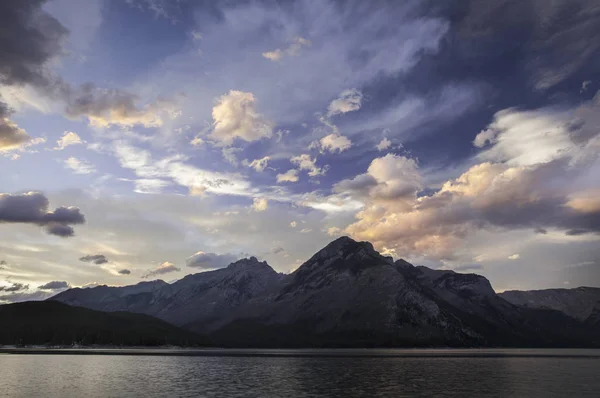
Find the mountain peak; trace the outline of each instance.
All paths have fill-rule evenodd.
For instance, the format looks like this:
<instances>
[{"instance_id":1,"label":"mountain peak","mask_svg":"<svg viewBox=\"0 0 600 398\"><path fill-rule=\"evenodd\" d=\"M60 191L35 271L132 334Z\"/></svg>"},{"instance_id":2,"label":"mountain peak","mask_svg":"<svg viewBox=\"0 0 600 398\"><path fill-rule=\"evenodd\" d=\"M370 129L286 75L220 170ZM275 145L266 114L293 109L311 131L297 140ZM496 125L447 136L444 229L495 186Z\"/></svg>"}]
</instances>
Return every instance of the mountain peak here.
<instances>
[{"instance_id":1,"label":"mountain peak","mask_svg":"<svg viewBox=\"0 0 600 398\"><path fill-rule=\"evenodd\" d=\"M371 265L388 263L392 265L393 261L391 258L380 255L374 248L370 242L358 242L345 235L331 242L326 246L315 254L296 271L301 273L310 270L319 269L323 267L328 268L350 269L357 271L363 268Z\"/></svg>"},{"instance_id":2,"label":"mountain peak","mask_svg":"<svg viewBox=\"0 0 600 398\"><path fill-rule=\"evenodd\" d=\"M236 270L234 269L261 268L270 267L266 261L259 261L255 256L251 256L251 257L240 259L228 265L227 268L228 269Z\"/></svg>"},{"instance_id":3,"label":"mountain peak","mask_svg":"<svg viewBox=\"0 0 600 398\"><path fill-rule=\"evenodd\" d=\"M332 255L338 253L349 253L357 251L363 249L372 254L378 254L371 243L366 241L360 242L356 241L351 238L347 236L343 236L338 238L331 242L321 250L316 255L323 254L326 256Z\"/></svg>"}]
</instances>

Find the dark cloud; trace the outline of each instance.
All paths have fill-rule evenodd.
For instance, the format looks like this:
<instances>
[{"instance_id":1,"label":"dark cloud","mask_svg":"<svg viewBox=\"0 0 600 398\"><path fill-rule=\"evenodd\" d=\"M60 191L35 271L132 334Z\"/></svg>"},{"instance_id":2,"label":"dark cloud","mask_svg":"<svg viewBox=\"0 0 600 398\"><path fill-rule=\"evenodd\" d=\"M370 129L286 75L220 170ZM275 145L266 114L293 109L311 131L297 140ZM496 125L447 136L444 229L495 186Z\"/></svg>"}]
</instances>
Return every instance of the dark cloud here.
<instances>
[{"instance_id":1,"label":"dark cloud","mask_svg":"<svg viewBox=\"0 0 600 398\"><path fill-rule=\"evenodd\" d=\"M157 114L164 108L173 107L169 101L159 100L148 106L139 108L137 104L140 98L130 93L117 89L101 89L90 83L75 87L54 74L48 67L49 61L63 53L62 46L69 32L60 22L43 9L44 0L0 1L0 25L2 29L0 36L0 48L2 52L0 59L0 85L27 85L35 88L39 94L64 103L67 116L75 118L80 117L87 117L92 124L104 126L114 124L130 126L140 124L147 126L156 126L163 122ZM0 149L16 147L28 141L29 137L26 132L6 118L12 113L4 103L0 101Z\"/></svg>"},{"instance_id":2,"label":"dark cloud","mask_svg":"<svg viewBox=\"0 0 600 398\"><path fill-rule=\"evenodd\" d=\"M600 9L596 0L502 0L486 1L474 0L466 1L458 0L444 4L454 16L458 41L470 57L484 57L490 53L489 49L503 47L505 51L519 56L529 74L532 85L538 89L548 89L567 79L582 69L593 65L598 66L597 57L600 51L600 40L597 33L600 29Z\"/></svg>"},{"instance_id":3,"label":"dark cloud","mask_svg":"<svg viewBox=\"0 0 600 398\"><path fill-rule=\"evenodd\" d=\"M0 194L0 223L25 223L36 224L45 227L49 234L65 237L73 236L73 232L72 225L85 223L85 218L78 208L72 207L58 207L53 211L49 211L49 200L42 194L38 192L29 192L29 193L13 195L9 194Z\"/></svg>"},{"instance_id":4,"label":"dark cloud","mask_svg":"<svg viewBox=\"0 0 600 398\"><path fill-rule=\"evenodd\" d=\"M0 292L16 292L29 289L29 285L27 285L20 283L12 283L12 285L10 286L0 286Z\"/></svg>"},{"instance_id":5,"label":"dark cloud","mask_svg":"<svg viewBox=\"0 0 600 398\"><path fill-rule=\"evenodd\" d=\"M142 276L142 278L147 278L159 275L168 274L166 273L178 272L182 270L178 267L176 267L173 263L167 262L165 262L161 264L156 268L147 272L147 273Z\"/></svg>"},{"instance_id":6,"label":"dark cloud","mask_svg":"<svg viewBox=\"0 0 600 398\"><path fill-rule=\"evenodd\" d=\"M211 269L222 268L227 266L238 259L236 256L229 254L224 254L208 253L200 251L189 257L186 261L186 266L191 267L205 269Z\"/></svg>"},{"instance_id":7,"label":"dark cloud","mask_svg":"<svg viewBox=\"0 0 600 398\"><path fill-rule=\"evenodd\" d=\"M70 287L68 283L65 281L52 281L38 287L38 289L43 290L55 290L66 289Z\"/></svg>"},{"instance_id":8,"label":"dark cloud","mask_svg":"<svg viewBox=\"0 0 600 398\"><path fill-rule=\"evenodd\" d=\"M41 8L46 0L21 0L17 1L0 1L0 26L2 26L2 33L0 37L0 47L2 51L2 57L0 57L0 84L9 85L15 85L30 84L37 87L50 85L52 80L47 69L47 62L56 55L60 53L64 39L68 33L67 29L57 20Z\"/></svg>"},{"instance_id":9,"label":"dark cloud","mask_svg":"<svg viewBox=\"0 0 600 398\"><path fill-rule=\"evenodd\" d=\"M63 40L68 32L55 18L43 11L41 7L45 1L39 0L21 0L17 1L0 1L0 48L2 52L0 59L0 85L23 85L27 84L48 90L53 84L46 66L48 61L55 55L60 52ZM15 148L30 140L29 134L8 119L12 112L0 98L0 150Z\"/></svg>"},{"instance_id":10,"label":"dark cloud","mask_svg":"<svg viewBox=\"0 0 600 398\"><path fill-rule=\"evenodd\" d=\"M128 269L121 269L123 270L119 270L118 273L122 275L130 275L131 273L132 272Z\"/></svg>"},{"instance_id":11,"label":"dark cloud","mask_svg":"<svg viewBox=\"0 0 600 398\"><path fill-rule=\"evenodd\" d=\"M99 254L95 255L87 255L78 259L81 261L86 262L91 262L98 265L106 263L108 263L108 260L105 255Z\"/></svg>"}]
</instances>

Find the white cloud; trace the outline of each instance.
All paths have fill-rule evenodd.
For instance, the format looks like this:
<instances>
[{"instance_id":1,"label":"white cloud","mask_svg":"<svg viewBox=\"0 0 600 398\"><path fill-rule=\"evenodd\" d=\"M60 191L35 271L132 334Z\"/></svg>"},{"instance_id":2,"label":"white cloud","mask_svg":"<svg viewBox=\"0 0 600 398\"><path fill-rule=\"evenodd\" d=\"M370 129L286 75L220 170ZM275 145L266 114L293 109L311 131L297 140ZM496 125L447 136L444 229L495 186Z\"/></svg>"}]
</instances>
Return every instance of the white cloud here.
<instances>
[{"instance_id":1,"label":"white cloud","mask_svg":"<svg viewBox=\"0 0 600 398\"><path fill-rule=\"evenodd\" d=\"M520 258L520 254L516 253L518 254L515 254L508 256L508 259L513 260L518 260Z\"/></svg>"},{"instance_id":2,"label":"white cloud","mask_svg":"<svg viewBox=\"0 0 600 398\"><path fill-rule=\"evenodd\" d=\"M355 89L349 89L342 92L337 99L334 99L329 105L327 113L327 117L331 117L335 115L351 112L359 110L362 104L362 93Z\"/></svg>"},{"instance_id":3,"label":"white cloud","mask_svg":"<svg viewBox=\"0 0 600 398\"><path fill-rule=\"evenodd\" d=\"M340 153L350 148L352 144L348 138L337 133L333 133L324 137L318 141L314 141L309 147L309 149L318 148L322 153L326 151L333 153L339 152Z\"/></svg>"},{"instance_id":4,"label":"white cloud","mask_svg":"<svg viewBox=\"0 0 600 398\"><path fill-rule=\"evenodd\" d=\"M64 161L66 167L72 170L76 174L90 174L96 172L95 167L89 162L85 160L81 160L74 157L70 157Z\"/></svg>"},{"instance_id":5,"label":"white cloud","mask_svg":"<svg viewBox=\"0 0 600 398\"><path fill-rule=\"evenodd\" d=\"M514 109L507 109L496 113L494 120L487 129L479 133L473 142L476 147L483 147L487 144L493 144L490 148L480 153L478 157L484 161L505 162L517 166L524 166L544 163L561 157L575 146L571 134L572 124L575 120L571 112L551 109L545 109L529 111L521 111Z\"/></svg>"},{"instance_id":6,"label":"white cloud","mask_svg":"<svg viewBox=\"0 0 600 398\"><path fill-rule=\"evenodd\" d=\"M242 148L225 147L227 148L222 148L222 155L225 160L232 165L236 167L238 167L240 163L236 155L236 153L242 152Z\"/></svg>"},{"instance_id":7,"label":"white cloud","mask_svg":"<svg viewBox=\"0 0 600 398\"><path fill-rule=\"evenodd\" d=\"M308 175L312 177L320 176L325 174L328 168L327 166L320 168L316 166L316 158L312 158L307 154L303 154L298 156L292 157L290 160L291 163L297 166L299 170L304 170L308 171Z\"/></svg>"},{"instance_id":8,"label":"white cloud","mask_svg":"<svg viewBox=\"0 0 600 398\"><path fill-rule=\"evenodd\" d=\"M268 156L266 156L260 159L256 159L249 163L248 166L258 172L263 172L268 165L269 160L272 159Z\"/></svg>"},{"instance_id":9,"label":"white cloud","mask_svg":"<svg viewBox=\"0 0 600 398\"><path fill-rule=\"evenodd\" d=\"M299 232L304 234L312 232L312 229L308 228L303 228L305 229L299 230L301 231Z\"/></svg>"},{"instance_id":10,"label":"white cloud","mask_svg":"<svg viewBox=\"0 0 600 398\"><path fill-rule=\"evenodd\" d=\"M264 198L254 198L253 203L251 207L254 211L258 212L262 212L268 209L268 199Z\"/></svg>"},{"instance_id":11,"label":"white cloud","mask_svg":"<svg viewBox=\"0 0 600 398\"><path fill-rule=\"evenodd\" d=\"M264 52L262 53L263 57L270 60L275 62L279 61L286 56L295 56L299 55L302 48L311 45L311 41L301 37L297 37L292 40L290 45L284 49L276 49L272 51Z\"/></svg>"},{"instance_id":12,"label":"white cloud","mask_svg":"<svg viewBox=\"0 0 600 398\"><path fill-rule=\"evenodd\" d=\"M62 150L69 146L74 145L83 144L84 142L77 133L73 132L65 131L63 136L58 140L57 141L57 147L56 147L52 149L58 150Z\"/></svg>"},{"instance_id":13,"label":"white cloud","mask_svg":"<svg viewBox=\"0 0 600 398\"><path fill-rule=\"evenodd\" d=\"M250 183L236 174L214 172L198 168L185 163L186 158L179 155L169 157L154 161L149 151L134 147L123 142L115 142L112 147L122 167L133 170L137 176L143 179L169 179L176 183L189 189L192 194L210 193L243 196L251 196Z\"/></svg>"},{"instance_id":14,"label":"white cloud","mask_svg":"<svg viewBox=\"0 0 600 398\"><path fill-rule=\"evenodd\" d=\"M191 145L198 147L202 146L205 142L202 138L197 136L198 137L194 137L190 142Z\"/></svg>"},{"instance_id":15,"label":"white cloud","mask_svg":"<svg viewBox=\"0 0 600 398\"><path fill-rule=\"evenodd\" d=\"M133 180L134 184L134 192L146 194L157 194L163 192L164 188L171 184L167 181L159 179L137 179Z\"/></svg>"},{"instance_id":16,"label":"white cloud","mask_svg":"<svg viewBox=\"0 0 600 398\"><path fill-rule=\"evenodd\" d=\"M402 156L392 154L388 154L383 157L377 158L372 161L366 173L357 176L350 180L344 180L334 185L333 192L348 194L353 197L392 203L396 206L399 206L406 201L412 203L416 197L417 192L422 188L422 179L415 160Z\"/></svg>"},{"instance_id":17,"label":"white cloud","mask_svg":"<svg viewBox=\"0 0 600 398\"><path fill-rule=\"evenodd\" d=\"M217 103L213 108L212 115L214 122L214 128L209 137L220 145L225 146L230 146L237 139L249 142L259 140L263 138L270 138L273 134L274 123L268 120L262 115L256 111L256 99L252 93L232 90L228 93L218 98Z\"/></svg>"},{"instance_id":18,"label":"white cloud","mask_svg":"<svg viewBox=\"0 0 600 398\"><path fill-rule=\"evenodd\" d=\"M298 170L294 169L291 169L282 174L277 174L276 179L278 183L287 182L297 182L299 179L298 172L299 174Z\"/></svg>"},{"instance_id":19,"label":"white cloud","mask_svg":"<svg viewBox=\"0 0 600 398\"><path fill-rule=\"evenodd\" d=\"M296 228L297 226L297 222L295 221L291 221L293 222L289 222L291 223L289 224L291 228Z\"/></svg>"},{"instance_id":20,"label":"white cloud","mask_svg":"<svg viewBox=\"0 0 600 398\"><path fill-rule=\"evenodd\" d=\"M376 145L376 149L381 152L387 149L391 146L392 142L385 137Z\"/></svg>"},{"instance_id":21,"label":"white cloud","mask_svg":"<svg viewBox=\"0 0 600 398\"><path fill-rule=\"evenodd\" d=\"M342 234L343 230L337 227L331 227L327 229L327 234L330 236L337 236Z\"/></svg>"}]
</instances>

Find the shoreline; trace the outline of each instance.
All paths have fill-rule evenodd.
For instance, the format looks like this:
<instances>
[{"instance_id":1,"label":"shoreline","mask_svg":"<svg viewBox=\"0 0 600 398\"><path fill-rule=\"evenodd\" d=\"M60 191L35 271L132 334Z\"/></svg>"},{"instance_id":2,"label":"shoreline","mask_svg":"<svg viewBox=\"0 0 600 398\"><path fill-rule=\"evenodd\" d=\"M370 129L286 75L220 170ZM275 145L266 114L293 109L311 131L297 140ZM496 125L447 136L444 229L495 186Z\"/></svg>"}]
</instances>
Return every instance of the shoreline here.
<instances>
[{"instance_id":1,"label":"shoreline","mask_svg":"<svg viewBox=\"0 0 600 398\"><path fill-rule=\"evenodd\" d=\"M192 348L175 348L171 347L99 348L88 347L74 348L48 348L38 347L30 348L0 347L0 354L13 355L81 355L154 356L226 357L261 357L284 358L425 358L567 358L600 359L600 349L594 348L585 349L557 348L468 348L461 349L451 348L432 348L428 349L420 348L399 348L381 349L377 348L333 349L251 349L209 348L204 349Z\"/></svg>"}]
</instances>

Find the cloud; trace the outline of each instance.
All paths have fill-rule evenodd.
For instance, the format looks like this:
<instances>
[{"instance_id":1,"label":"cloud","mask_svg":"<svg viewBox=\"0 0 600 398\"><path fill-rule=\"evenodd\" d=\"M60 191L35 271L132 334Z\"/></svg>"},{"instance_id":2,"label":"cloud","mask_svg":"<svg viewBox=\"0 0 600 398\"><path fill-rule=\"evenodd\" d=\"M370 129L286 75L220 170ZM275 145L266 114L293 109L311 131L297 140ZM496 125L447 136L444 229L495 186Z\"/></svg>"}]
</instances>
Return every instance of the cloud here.
<instances>
[{"instance_id":1,"label":"cloud","mask_svg":"<svg viewBox=\"0 0 600 398\"><path fill-rule=\"evenodd\" d=\"M348 138L337 133L332 133L322 138L318 141L314 141L309 147L309 149L318 148L322 153L326 151L333 153L340 153L350 148L352 144Z\"/></svg>"},{"instance_id":2,"label":"cloud","mask_svg":"<svg viewBox=\"0 0 600 398\"><path fill-rule=\"evenodd\" d=\"M480 270L484 269L483 265L479 264L463 264L465 265L461 265L453 267L452 270L457 271L463 271L476 270Z\"/></svg>"},{"instance_id":3,"label":"cloud","mask_svg":"<svg viewBox=\"0 0 600 398\"><path fill-rule=\"evenodd\" d=\"M387 149L392 145L391 141L384 137L376 146L376 149L381 152Z\"/></svg>"},{"instance_id":4,"label":"cloud","mask_svg":"<svg viewBox=\"0 0 600 398\"><path fill-rule=\"evenodd\" d=\"M440 188L432 194L416 197L422 186L419 169L414 161L389 154L374 160L366 173L336 184L333 190L339 195L345 195L362 201L366 205L356 216L358 221L348 226L345 232L356 238L372 241L377 247L386 247L407 255L425 255L442 259L452 259L466 238L476 230L501 230L529 229L541 234L553 228L571 236L600 233L600 204L595 193L600 188L596 178L600 168L600 142L597 119L598 98L574 109L557 109L545 108L526 112L510 109L498 112L487 130L495 132L480 141L487 147L473 159L486 161L474 165L457 178L446 181Z\"/></svg>"},{"instance_id":5,"label":"cloud","mask_svg":"<svg viewBox=\"0 0 600 398\"><path fill-rule=\"evenodd\" d=\"M580 91L581 93L586 92L592 83L592 81L588 80L587 81L583 81L581 87Z\"/></svg>"},{"instance_id":6,"label":"cloud","mask_svg":"<svg viewBox=\"0 0 600 398\"><path fill-rule=\"evenodd\" d=\"M38 287L39 290L55 290L66 289L70 288L70 285L65 281L52 281Z\"/></svg>"},{"instance_id":7,"label":"cloud","mask_svg":"<svg viewBox=\"0 0 600 398\"><path fill-rule=\"evenodd\" d=\"M250 184L236 174L220 173L197 168L184 162L186 158L181 155L177 155L157 160L152 159L150 152L130 145L124 142L114 142L113 150L122 167L133 170L137 176L143 179L169 179L178 184L187 188L193 193L199 195L205 193L223 194L245 196L249 196Z\"/></svg>"},{"instance_id":8,"label":"cloud","mask_svg":"<svg viewBox=\"0 0 600 398\"><path fill-rule=\"evenodd\" d=\"M67 116L72 118L87 117L91 126L106 127L113 125L129 127L140 125L147 127L157 127L163 125L162 112L172 110L173 106L169 101L158 100L153 103L140 107L138 106L139 98L135 95L119 89L110 89L100 88L91 83L87 83L78 88L66 87L61 94L67 104L65 112Z\"/></svg>"},{"instance_id":9,"label":"cloud","mask_svg":"<svg viewBox=\"0 0 600 398\"><path fill-rule=\"evenodd\" d=\"M225 146L231 146L236 139L250 142L272 137L274 124L256 111L256 99L252 93L232 90L227 94L223 95L217 99L217 104L213 107L212 114L214 122L214 128L209 137L220 145Z\"/></svg>"},{"instance_id":10,"label":"cloud","mask_svg":"<svg viewBox=\"0 0 600 398\"><path fill-rule=\"evenodd\" d=\"M20 283L12 283L12 285L8 286L0 286L0 292L9 292L11 293L29 289L29 285L27 285Z\"/></svg>"},{"instance_id":11,"label":"cloud","mask_svg":"<svg viewBox=\"0 0 600 398\"><path fill-rule=\"evenodd\" d=\"M327 229L327 234L330 236L337 236L342 234L343 232L343 230L338 227L331 227Z\"/></svg>"},{"instance_id":12,"label":"cloud","mask_svg":"<svg viewBox=\"0 0 600 398\"><path fill-rule=\"evenodd\" d=\"M53 148L56 150L62 150L69 146L74 145L82 144L85 142L83 142L78 134L74 132L65 131L63 136L58 140L57 141L57 147Z\"/></svg>"},{"instance_id":13,"label":"cloud","mask_svg":"<svg viewBox=\"0 0 600 398\"><path fill-rule=\"evenodd\" d=\"M538 90L547 90L572 77L592 61L599 51L600 43L596 33L600 26L600 17L597 11L595 0L557 0L552 2L532 0L515 1L507 0L496 1L492 4L485 4L476 0L470 0L465 3L466 16L460 21L457 30L460 34L460 40L469 41L475 40L484 45L489 44L490 40L505 37L514 38L515 32L520 32L519 39L522 43L523 62L529 75L533 87Z\"/></svg>"},{"instance_id":14,"label":"cloud","mask_svg":"<svg viewBox=\"0 0 600 398\"><path fill-rule=\"evenodd\" d=\"M328 106L327 117L331 117L336 115L355 111L359 110L362 104L362 93L355 89L349 89L342 92L338 98L333 100Z\"/></svg>"},{"instance_id":15,"label":"cloud","mask_svg":"<svg viewBox=\"0 0 600 398\"><path fill-rule=\"evenodd\" d=\"M520 254L516 253L518 254L515 254L508 256L508 259L513 260L518 260L520 258Z\"/></svg>"},{"instance_id":16,"label":"cloud","mask_svg":"<svg viewBox=\"0 0 600 398\"><path fill-rule=\"evenodd\" d=\"M259 172L263 172L268 165L268 161L269 162L271 158L268 156L262 157L264 158L254 160L248 164L248 167L252 168L256 171Z\"/></svg>"},{"instance_id":17,"label":"cloud","mask_svg":"<svg viewBox=\"0 0 600 398\"><path fill-rule=\"evenodd\" d=\"M236 155L236 153L240 152L243 150L240 148L226 147L228 148L222 148L221 152L222 152L223 159L225 160L230 164L236 167L238 167L240 162L239 161Z\"/></svg>"},{"instance_id":18,"label":"cloud","mask_svg":"<svg viewBox=\"0 0 600 398\"><path fill-rule=\"evenodd\" d=\"M117 272L121 275L130 275L131 273L132 272L128 269L122 269Z\"/></svg>"},{"instance_id":19,"label":"cloud","mask_svg":"<svg viewBox=\"0 0 600 398\"><path fill-rule=\"evenodd\" d=\"M439 258L452 258L456 250L469 233L478 229L517 229L556 228L569 234L600 233L600 213L583 211L568 206L570 191L574 187L569 180L576 179L577 172L565 160L534 166L511 167L505 164L484 163L473 166L459 177L443 184L440 190L429 196L418 197L409 195L389 201L387 186L380 192L373 183L352 185L347 183L337 187L355 191L367 204L366 208L357 214L358 221L346 228L346 232L358 239L368 240L377 245L395 249L399 252L414 255L428 255Z\"/></svg>"},{"instance_id":20,"label":"cloud","mask_svg":"<svg viewBox=\"0 0 600 398\"><path fill-rule=\"evenodd\" d=\"M377 158L372 161L366 173L357 176L350 180L344 180L334 185L333 190L338 193L345 193L357 198L367 198L371 200L384 202L391 201L397 206L403 201L413 202L416 197L417 192L422 188L422 179L415 160L401 156L392 154L388 154L383 157Z\"/></svg>"},{"instance_id":21,"label":"cloud","mask_svg":"<svg viewBox=\"0 0 600 398\"><path fill-rule=\"evenodd\" d=\"M174 265L174 264L167 261L161 264L156 268L147 272L147 273L142 276L143 279L147 278L165 274L174 272L178 272L182 270Z\"/></svg>"},{"instance_id":22,"label":"cloud","mask_svg":"<svg viewBox=\"0 0 600 398\"><path fill-rule=\"evenodd\" d=\"M295 169L291 169L281 174L277 174L276 179L277 183L288 182L297 182L299 179L298 175L299 171Z\"/></svg>"},{"instance_id":23,"label":"cloud","mask_svg":"<svg viewBox=\"0 0 600 398\"><path fill-rule=\"evenodd\" d=\"M42 9L44 1L38 0L24 0L15 2L0 2L0 24L3 28L3 33L0 38L0 48L10 49L10 56L3 56L0 60L0 84L11 85L20 85L24 84L43 85L48 84L47 65L48 61L61 51L62 42L68 32L60 22Z\"/></svg>"},{"instance_id":24,"label":"cloud","mask_svg":"<svg viewBox=\"0 0 600 398\"><path fill-rule=\"evenodd\" d=\"M186 261L186 265L189 267L205 269L212 269L223 268L234 262L238 259L236 256L229 254L224 254L208 253L200 251L189 257Z\"/></svg>"},{"instance_id":25,"label":"cloud","mask_svg":"<svg viewBox=\"0 0 600 398\"><path fill-rule=\"evenodd\" d=\"M563 156L565 152L573 148L574 143L569 130L575 128L569 119L573 118L568 111L558 111L551 109L547 109L528 111L520 111L516 109L507 109L497 113L489 127L477 135L473 142L476 147L482 148L488 145L492 147L480 153L479 157L483 160L498 162L507 162L513 165L530 165L540 163L544 163Z\"/></svg>"},{"instance_id":26,"label":"cloud","mask_svg":"<svg viewBox=\"0 0 600 398\"><path fill-rule=\"evenodd\" d=\"M30 293L19 292L15 292L7 295L0 295L0 302L5 302L12 303L28 301L40 301L45 300L55 294L54 292L35 291Z\"/></svg>"},{"instance_id":27,"label":"cloud","mask_svg":"<svg viewBox=\"0 0 600 398\"><path fill-rule=\"evenodd\" d=\"M17 148L28 142L31 138L27 133L8 118L13 113L4 102L0 101L0 152Z\"/></svg>"},{"instance_id":28,"label":"cloud","mask_svg":"<svg viewBox=\"0 0 600 398\"><path fill-rule=\"evenodd\" d=\"M65 166L76 174L91 174L96 172L95 167L89 162L85 160L81 160L74 157L68 157L64 162Z\"/></svg>"},{"instance_id":29,"label":"cloud","mask_svg":"<svg viewBox=\"0 0 600 398\"><path fill-rule=\"evenodd\" d=\"M303 37L297 37L292 40L290 45L284 49L275 49L275 50L262 53L263 57L268 59L272 61L279 61L283 58L287 56L297 56L300 52L303 47L310 46L311 42Z\"/></svg>"},{"instance_id":30,"label":"cloud","mask_svg":"<svg viewBox=\"0 0 600 398\"><path fill-rule=\"evenodd\" d=\"M34 224L44 226L49 234L65 237L73 236L74 232L71 225L84 224L85 218L78 208L74 207L59 207L52 211L48 211L49 207L49 200L42 194L38 192L27 192L29 193L15 195L7 194L0 194L0 223L23 223Z\"/></svg>"},{"instance_id":31,"label":"cloud","mask_svg":"<svg viewBox=\"0 0 600 398\"><path fill-rule=\"evenodd\" d=\"M265 198L255 198L251 207L254 211L258 212L262 212L268 209L268 200Z\"/></svg>"},{"instance_id":32,"label":"cloud","mask_svg":"<svg viewBox=\"0 0 600 398\"><path fill-rule=\"evenodd\" d=\"M296 228L297 224L297 222L295 221L291 221L289 225L290 225L291 228Z\"/></svg>"},{"instance_id":33,"label":"cloud","mask_svg":"<svg viewBox=\"0 0 600 398\"><path fill-rule=\"evenodd\" d=\"M134 192L144 194L157 194L162 193L165 187L166 187L172 184L168 181L160 179L145 178L130 180L126 179L121 180L133 182L134 186Z\"/></svg>"},{"instance_id":34,"label":"cloud","mask_svg":"<svg viewBox=\"0 0 600 398\"><path fill-rule=\"evenodd\" d=\"M325 174L329 166L325 166L321 168L316 166L316 158L311 158L309 154L303 154L298 156L292 157L290 160L291 163L298 167L298 170L304 170L308 171L308 175L312 177L320 176Z\"/></svg>"},{"instance_id":35,"label":"cloud","mask_svg":"<svg viewBox=\"0 0 600 398\"><path fill-rule=\"evenodd\" d=\"M109 261L105 255L101 254L97 254L95 255L87 255L80 258L79 259L80 261L85 262L90 262L99 265L106 263L110 262Z\"/></svg>"},{"instance_id":36,"label":"cloud","mask_svg":"<svg viewBox=\"0 0 600 398\"><path fill-rule=\"evenodd\" d=\"M48 66L57 56L64 54L62 47L69 32L61 23L43 8L44 0L23 0L16 2L3 2L0 6L0 24L3 28L3 34L0 40L0 48L10 49L10 56L4 56L0 62L0 85L13 86L28 86L34 88L38 94L64 104L66 116L73 118L87 117L92 125L104 127L112 125L131 126L139 124L149 127L162 125L160 113L171 108L172 104L160 99L151 104L138 108L138 96L118 89L102 89L89 82L76 88L53 73ZM4 103L0 102L0 142L2 147L15 146L26 141L26 133L6 119L7 113Z\"/></svg>"}]
</instances>

